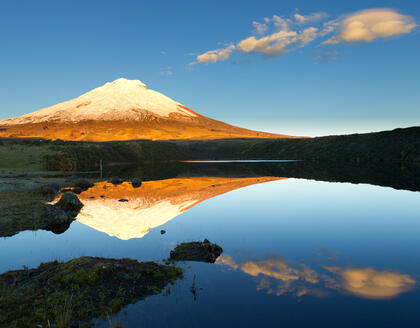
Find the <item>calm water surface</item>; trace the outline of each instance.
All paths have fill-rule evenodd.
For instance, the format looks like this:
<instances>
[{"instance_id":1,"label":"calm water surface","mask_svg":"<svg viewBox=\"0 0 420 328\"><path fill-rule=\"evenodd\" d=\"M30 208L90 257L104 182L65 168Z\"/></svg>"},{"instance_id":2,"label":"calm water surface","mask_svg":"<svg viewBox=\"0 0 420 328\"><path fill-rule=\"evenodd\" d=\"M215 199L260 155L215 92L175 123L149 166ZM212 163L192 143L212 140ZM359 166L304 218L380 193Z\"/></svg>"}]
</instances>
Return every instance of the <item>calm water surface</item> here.
<instances>
[{"instance_id":1,"label":"calm water surface","mask_svg":"<svg viewBox=\"0 0 420 328\"><path fill-rule=\"evenodd\" d=\"M420 293L418 282L420 278L420 193L366 184L335 183L312 180L242 174L238 176L185 175L144 182L141 188L133 189L127 182L117 187L104 181L80 195L85 206L69 230L60 235L45 231L26 231L0 241L0 271L37 266L41 263L58 259L65 261L79 256L126 257L142 260L158 260L168 257L169 252L177 243L207 238L223 247L224 252L215 264L188 262L181 264L185 269L185 278L173 285L169 296L157 295L130 305L115 315L123 327L420 327ZM189 289L194 279L197 287L196 299ZM109 327L108 322L96 320L97 327ZM121 198L130 199L126 204L117 201Z\"/></svg>"}]
</instances>

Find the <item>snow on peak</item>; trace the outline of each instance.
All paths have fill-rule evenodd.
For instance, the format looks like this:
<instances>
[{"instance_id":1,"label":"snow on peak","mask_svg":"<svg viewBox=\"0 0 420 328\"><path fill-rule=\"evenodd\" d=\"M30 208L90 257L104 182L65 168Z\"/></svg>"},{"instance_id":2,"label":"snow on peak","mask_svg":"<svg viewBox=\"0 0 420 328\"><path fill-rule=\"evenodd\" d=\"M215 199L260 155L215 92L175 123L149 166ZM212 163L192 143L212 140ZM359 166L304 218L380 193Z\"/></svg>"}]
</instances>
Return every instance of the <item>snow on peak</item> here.
<instances>
[{"instance_id":1,"label":"snow on peak","mask_svg":"<svg viewBox=\"0 0 420 328\"><path fill-rule=\"evenodd\" d=\"M139 86L147 89L146 85L141 81L139 80L130 80L123 78L119 78L111 82L107 82L104 86L111 86L115 88L135 88Z\"/></svg>"},{"instance_id":2,"label":"snow on peak","mask_svg":"<svg viewBox=\"0 0 420 328\"><path fill-rule=\"evenodd\" d=\"M146 85L139 80L130 80L123 78L119 78L112 82L108 82L102 86L94 89L84 94L77 98L28 114L19 117L1 121L2 124L19 124L43 122L52 120L65 121L100 120L140 120L146 115L153 115L161 117L168 117L172 114L177 114L186 117L197 117L197 114L189 110L181 104L162 94L153 90L148 89Z\"/></svg>"}]
</instances>

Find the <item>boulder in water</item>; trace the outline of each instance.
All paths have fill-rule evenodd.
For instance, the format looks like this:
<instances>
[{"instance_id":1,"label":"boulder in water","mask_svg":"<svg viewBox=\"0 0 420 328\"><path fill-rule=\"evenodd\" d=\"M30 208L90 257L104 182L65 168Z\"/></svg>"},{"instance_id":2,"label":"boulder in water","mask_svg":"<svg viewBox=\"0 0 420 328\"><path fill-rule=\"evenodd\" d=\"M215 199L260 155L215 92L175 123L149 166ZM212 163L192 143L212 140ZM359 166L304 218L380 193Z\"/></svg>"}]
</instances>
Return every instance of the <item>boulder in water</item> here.
<instances>
[{"instance_id":1,"label":"boulder in water","mask_svg":"<svg viewBox=\"0 0 420 328\"><path fill-rule=\"evenodd\" d=\"M79 199L74 193L70 192L65 192L62 196L60 200L56 203L56 206L63 210L65 212L71 217L73 218L77 216L83 206Z\"/></svg>"},{"instance_id":2,"label":"boulder in water","mask_svg":"<svg viewBox=\"0 0 420 328\"><path fill-rule=\"evenodd\" d=\"M54 205L46 204L43 209L42 215L44 222L45 229L51 231L56 234L60 234L66 231L70 226L70 225L73 220L67 213L58 207Z\"/></svg>"},{"instance_id":3,"label":"boulder in water","mask_svg":"<svg viewBox=\"0 0 420 328\"><path fill-rule=\"evenodd\" d=\"M69 217L67 213L65 211L58 207L54 205L46 204L43 209L43 217L45 220L47 225L52 227L54 226L58 226L68 222L69 221Z\"/></svg>"},{"instance_id":4,"label":"boulder in water","mask_svg":"<svg viewBox=\"0 0 420 328\"><path fill-rule=\"evenodd\" d=\"M121 178L117 177L113 177L110 182L114 185L119 185L123 183L123 180Z\"/></svg>"},{"instance_id":5,"label":"boulder in water","mask_svg":"<svg viewBox=\"0 0 420 328\"><path fill-rule=\"evenodd\" d=\"M221 247L216 244L212 243L206 239L202 242L192 242L182 243L176 246L175 249L170 252L170 256L169 261L194 261L201 262L214 263L218 257L222 254L223 250Z\"/></svg>"},{"instance_id":6,"label":"boulder in water","mask_svg":"<svg viewBox=\"0 0 420 328\"><path fill-rule=\"evenodd\" d=\"M134 178L131 183L132 183L133 188L137 188L141 187L142 183L141 179L137 178Z\"/></svg>"}]
</instances>

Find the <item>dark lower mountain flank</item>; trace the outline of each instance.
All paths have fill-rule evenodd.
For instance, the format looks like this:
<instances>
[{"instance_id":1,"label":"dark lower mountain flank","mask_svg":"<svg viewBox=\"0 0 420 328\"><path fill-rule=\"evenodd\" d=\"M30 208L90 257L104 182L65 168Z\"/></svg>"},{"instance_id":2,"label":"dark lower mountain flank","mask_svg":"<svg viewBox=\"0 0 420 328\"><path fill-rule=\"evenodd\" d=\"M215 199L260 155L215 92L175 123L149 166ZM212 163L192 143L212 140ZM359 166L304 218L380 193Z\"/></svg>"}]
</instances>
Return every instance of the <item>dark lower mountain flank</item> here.
<instances>
[{"instance_id":1,"label":"dark lower mountain flank","mask_svg":"<svg viewBox=\"0 0 420 328\"><path fill-rule=\"evenodd\" d=\"M313 161L332 161L360 163L365 162L402 162L409 163L420 162L420 126L402 129L372 133L297 139L233 139L186 141L153 141L141 140L118 142L83 142L53 141L38 139L0 139L0 154L4 154L7 161L16 167L19 163L14 163L12 158L8 155L18 148L19 162L25 161L25 154L32 159L42 153L42 164L47 170L58 171L71 171L92 169L98 166L101 159L106 165L117 163L150 163L164 161L195 160L248 159L287 159ZM37 149L37 154L31 153Z\"/></svg>"},{"instance_id":2,"label":"dark lower mountain flank","mask_svg":"<svg viewBox=\"0 0 420 328\"><path fill-rule=\"evenodd\" d=\"M284 159L307 160L352 161L356 162L367 161L391 161L420 162L420 126L401 129L371 133L296 139L247 140L243 139L239 140L197 141L178 143L183 151L187 153L190 158L197 159Z\"/></svg>"}]
</instances>

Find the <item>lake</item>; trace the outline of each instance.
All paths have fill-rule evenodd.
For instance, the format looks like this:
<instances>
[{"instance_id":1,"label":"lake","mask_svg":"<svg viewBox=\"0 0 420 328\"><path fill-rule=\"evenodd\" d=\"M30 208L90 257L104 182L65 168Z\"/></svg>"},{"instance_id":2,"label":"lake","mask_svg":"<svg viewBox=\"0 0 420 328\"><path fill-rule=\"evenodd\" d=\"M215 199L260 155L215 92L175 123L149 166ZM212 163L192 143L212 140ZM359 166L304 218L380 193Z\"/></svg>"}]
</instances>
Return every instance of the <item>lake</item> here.
<instances>
[{"instance_id":1,"label":"lake","mask_svg":"<svg viewBox=\"0 0 420 328\"><path fill-rule=\"evenodd\" d=\"M162 261L178 243L208 239L223 248L223 253L214 264L191 262L178 263L184 270L184 277L163 293L146 298L128 306L106 320L95 319L95 327L109 327L109 321L117 321L125 327L419 327L420 280L420 188L418 169L384 164L367 166L290 162L210 163L167 163L127 169L111 168L105 170L106 176L119 175L125 180L140 177L143 181L141 188L133 188L128 181L115 186L105 178L99 179L95 173L86 176L96 181L94 186L78 195L84 206L68 230L59 235L43 230L22 232L0 240L0 272L37 266L41 263L57 260L65 261L82 256L91 256Z\"/></svg>"}]
</instances>

